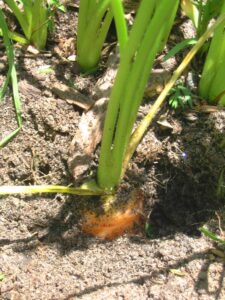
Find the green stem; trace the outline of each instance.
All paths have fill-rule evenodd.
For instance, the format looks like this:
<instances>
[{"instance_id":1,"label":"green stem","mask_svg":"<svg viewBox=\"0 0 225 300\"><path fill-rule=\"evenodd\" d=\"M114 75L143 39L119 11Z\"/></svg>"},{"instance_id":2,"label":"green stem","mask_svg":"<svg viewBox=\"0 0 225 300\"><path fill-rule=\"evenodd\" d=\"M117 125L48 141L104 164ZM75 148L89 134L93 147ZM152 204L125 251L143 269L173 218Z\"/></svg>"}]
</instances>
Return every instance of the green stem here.
<instances>
[{"instance_id":1,"label":"green stem","mask_svg":"<svg viewBox=\"0 0 225 300\"><path fill-rule=\"evenodd\" d=\"M164 20L170 18L171 10L175 13L174 4L177 8L178 1L169 2L165 0L159 3L155 2L143 1L140 7L128 40L127 44L125 48L124 57L121 58L121 62L109 102L105 121L101 149L98 172L98 184L102 187L109 189L119 184L121 174L123 157L131 132L144 91L145 86L157 51L160 48L161 42L168 33L167 25Z\"/></svg>"},{"instance_id":2,"label":"green stem","mask_svg":"<svg viewBox=\"0 0 225 300\"><path fill-rule=\"evenodd\" d=\"M99 29L98 35L96 38L96 40L93 48L90 54L89 55L89 62L91 62L89 69L91 71L96 69L97 67L96 60L98 64L101 55L101 51L105 40L111 23L113 18L113 15L111 10L109 9L107 12L105 17L100 28ZM97 60L95 59L98 58Z\"/></svg>"},{"instance_id":3,"label":"green stem","mask_svg":"<svg viewBox=\"0 0 225 300\"><path fill-rule=\"evenodd\" d=\"M84 72L89 72L96 69L98 63L100 58L103 45L105 39L110 25L114 15L116 25L119 43L121 52L123 52L128 36L126 22L124 15L123 8L121 0L108 0L102 1L98 3L92 0L85 0L81 5L79 9L78 25L78 29L77 48L78 56L77 60L79 64Z\"/></svg>"},{"instance_id":4,"label":"green stem","mask_svg":"<svg viewBox=\"0 0 225 300\"><path fill-rule=\"evenodd\" d=\"M84 196L99 195L106 195L107 193L103 190L99 189L83 188L77 188L64 186L52 185L35 185L33 186L0 186L0 195L21 194L27 194L48 193L60 193L65 194L80 195Z\"/></svg>"},{"instance_id":5,"label":"green stem","mask_svg":"<svg viewBox=\"0 0 225 300\"><path fill-rule=\"evenodd\" d=\"M36 0L34 2L30 12L31 19L30 23L31 25L31 35L30 40L33 45L38 49L41 50L45 48L46 43L47 39L48 23L48 19L47 8L46 4L44 0Z\"/></svg>"},{"instance_id":6,"label":"green stem","mask_svg":"<svg viewBox=\"0 0 225 300\"><path fill-rule=\"evenodd\" d=\"M100 58L102 45L106 34L110 25L109 18L106 15L105 19L108 22L103 22L102 26L102 20L109 7L110 0L105 0L98 3L94 6L92 0L85 0L84 4L80 7L79 11L78 24L77 47L77 60L83 71L87 72L96 68L97 65ZM90 9L93 15L89 16L89 15ZM101 29L103 25L103 29Z\"/></svg>"},{"instance_id":7,"label":"green stem","mask_svg":"<svg viewBox=\"0 0 225 300\"><path fill-rule=\"evenodd\" d=\"M126 21L124 16L124 12L122 2L121 0L112 0L111 3L112 10L115 21L117 34L120 48L120 53L123 53L125 48L126 43L128 38L128 34Z\"/></svg>"},{"instance_id":8,"label":"green stem","mask_svg":"<svg viewBox=\"0 0 225 300\"><path fill-rule=\"evenodd\" d=\"M208 53L206 59L203 70L201 79L199 85L199 92L201 96L207 99L213 103L215 99L224 89L224 76L221 68L224 67L225 57L225 43L224 24L221 24L216 30L212 39ZM221 10L221 14L225 13L225 0L224 4Z\"/></svg>"},{"instance_id":9,"label":"green stem","mask_svg":"<svg viewBox=\"0 0 225 300\"><path fill-rule=\"evenodd\" d=\"M77 45L79 51L79 47L80 41L84 35L85 34L85 30L87 25L87 19L88 13L87 15L88 10L89 0L81 0L79 6L78 22L77 33Z\"/></svg>"},{"instance_id":10,"label":"green stem","mask_svg":"<svg viewBox=\"0 0 225 300\"><path fill-rule=\"evenodd\" d=\"M138 48L146 27L152 14L155 7L154 1L149 2L147 1L143 1L139 9L136 17L128 40L124 51L125 55L121 56L121 59L119 67L108 105L104 126L99 163L98 172L98 184L102 187L111 186L112 177L111 168L114 163L112 159L112 150L114 133L119 111L120 105L123 100L124 96L124 89L127 84L127 79L131 70L133 59Z\"/></svg>"},{"instance_id":11,"label":"green stem","mask_svg":"<svg viewBox=\"0 0 225 300\"><path fill-rule=\"evenodd\" d=\"M150 22L146 31L142 42L140 48L137 53L136 56L127 85L128 85L125 98L119 114L112 155L113 160L117 162L111 170L113 177L113 181L116 186L119 182L122 169L122 165L124 154L136 117L137 111L144 93L144 89L148 79L154 60L156 54L160 48L162 39L168 34L168 24L164 23L164 19L169 18L175 2L170 2L166 10L165 7L167 0L162 0Z\"/></svg>"}]
</instances>

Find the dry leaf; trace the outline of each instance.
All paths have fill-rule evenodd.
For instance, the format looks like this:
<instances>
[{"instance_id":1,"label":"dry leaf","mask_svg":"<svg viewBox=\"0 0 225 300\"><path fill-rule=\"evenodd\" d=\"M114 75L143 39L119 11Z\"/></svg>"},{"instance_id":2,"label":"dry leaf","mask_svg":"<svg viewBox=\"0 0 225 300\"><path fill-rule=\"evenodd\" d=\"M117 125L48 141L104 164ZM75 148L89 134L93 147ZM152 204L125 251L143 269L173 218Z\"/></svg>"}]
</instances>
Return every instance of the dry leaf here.
<instances>
[{"instance_id":1,"label":"dry leaf","mask_svg":"<svg viewBox=\"0 0 225 300\"><path fill-rule=\"evenodd\" d=\"M163 118L159 120L158 119L157 124L158 124L164 129L169 129L173 130L173 126L166 120L168 119Z\"/></svg>"},{"instance_id":2,"label":"dry leaf","mask_svg":"<svg viewBox=\"0 0 225 300\"><path fill-rule=\"evenodd\" d=\"M211 249L211 252L218 257L225 259L225 251L222 251L218 249Z\"/></svg>"},{"instance_id":3,"label":"dry leaf","mask_svg":"<svg viewBox=\"0 0 225 300\"><path fill-rule=\"evenodd\" d=\"M52 89L53 93L54 93L60 98L67 101L68 103L76 105L85 110L88 110L93 106L94 102L92 99L84 95L78 91L71 87L68 87L67 85L57 82L53 87Z\"/></svg>"},{"instance_id":4,"label":"dry leaf","mask_svg":"<svg viewBox=\"0 0 225 300\"><path fill-rule=\"evenodd\" d=\"M181 276L181 277L186 275L187 274L183 272L178 269L170 269L170 272L175 275L177 276Z\"/></svg>"},{"instance_id":5,"label":"dry leaf","mask_svg":"<svg viewBox=\"0 0 225 300\"><path fill-rule=\"evenodd\" d=\"M101 140L104 120L107 101L108 99L104 98L96 102L92 109L86 113L82 115L77 129L70 147L69 154L70 152L70 157L68 161L69 168L75 180L81 180L83 175L88 169L93 159L93 154L96 147Z\"/></svg>"}]
</instances>

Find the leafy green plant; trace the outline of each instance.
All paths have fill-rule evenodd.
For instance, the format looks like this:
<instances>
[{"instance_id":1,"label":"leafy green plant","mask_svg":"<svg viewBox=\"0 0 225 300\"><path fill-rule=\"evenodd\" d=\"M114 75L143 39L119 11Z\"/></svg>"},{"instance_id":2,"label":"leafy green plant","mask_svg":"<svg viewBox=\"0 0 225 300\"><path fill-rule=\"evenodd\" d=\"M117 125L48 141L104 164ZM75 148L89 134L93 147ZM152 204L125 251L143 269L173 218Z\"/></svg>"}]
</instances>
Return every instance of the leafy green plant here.
<instances>
[{"instance_id":1,"label":"leafy green plant","mask_svg":"<svg viewBox=\"0 0 225 300\"><path fill-rule=\"evenodd\" d=\"M176 109L180 107L183 109L187 107L187 106L192 107L192 100L193 96L191 92L188 88L184 86L182 82L178 82L176 86L170 90L169 96L169 104L170 104L172 108Z\"/></svg>"},{"instance_id":2,"label":"leafy green plant","mask_svg":"<svg viewBox=\"0 0 225 300\"><path fill-rule=\"evenodd\" d=\"M204 1L200 0L194 0L194 4L197 8L199 13L198 16L197 31L197 35L200 36L204 33L208 26L210 21L214 18L218 16L221 10L221 8L224 2L224 0L208 0Z\"/></svg>"},{"instance_id":3,"label":"leafy green plant","mask_svg":"<svg viewBox=\"0 0 225 300\"><path fill-rule=\"evenodd\" d=\"M134 123L136 119L136 115L144 93L144 89L147 82L152 65L156 54L159 50L163 41L168 34L168 28L172 26L178 5L178 1L153 1L143 0L141 3L127 42L121 59L118 71L111 94L108 106L105 122L103 134L98 172L98 183L100 187L111 189L118 185L121 179L122 167L124 155L129 141Z\"/></svg>"},{"instance_id":4,"label":"leafy green plant","mask_svg":"<svg viewBox=\"0 0 225 300\"><path fill-rule=\"evenodd\" d=\"M181 6L186 15L191 18L192 21L197 31L197 37L200 37L206 30L211 20L219 15L222 6L224 2L224 0L182 0L181 2Z\"/></svg>"},{"instance_id":5,"label":"leafy green plant","mask_svg":"<svg viewBox=\"0 0 225 300\"><path fill-rule=\"evenodd\" d=\"M225 104L225 80L223 75L225 67L225 41L224 26L225 25L221 24L214 34L208 52L204 65L204 67L199 85L199 90L200 96L206 99L211 103L218 104L224 106ZM225 11L225 0L193 0L195 1L187 0L183 0L181 3L182 7L185 12L192 20L196 28L197 32L197 36L201 36L202 34L207 28L211 20L221 14Z\"/></svg>"},{"instance_id":6,"label":"leafy green plant","mask_svg":"<svg viewBox=\"0 0 225 300\"><path fill-rule=\"evenodd\" d=\"M0 148L4 146L12 138L18 133L22 126L21 106L19 94L18 90L18 86L16 70L15 66L14 57L13 47L10 40L8 35L9 31L1 9L0 10L0 27L2 31L3 36L3 40L6 50L6 52L8 60L9 68L7 74L6 79L2 86L0 90L0 101L1 101L5 94L7 88L10 81L11 79L13 95L15 109L16 113L18 128L5 137L0 141Z\"/></svg>"},{"instance_id":7,"label":"leafy green plant","mask_svg":"<svg viewBox=\"0 0 225 300\"><path fill-rule=\"evenodd\" d=\"M66 8L62 3L60 0L48 0L48 4L54 12L54 10L59 10L63 12L66 12Z\"/></svg>"},{"instance_id":8,"label":"leafy green plant","mask_svg":"<svg viewBox=\"0 0 225 300\"><path fill-rule=\"evenodd\" d=\"M44 0L34 0L36 1L28 0L21 0L19 4L16 0L5 0L6 3L12 11L18 21L27 40L32 44L38 49L42 49L45 47L47 38L48 20L48 13L47 2ZM22 3L22 8L21 6Z\"/></svg>"},{"instance_id":9,"label":"leafy green plant","mask_svg":"<svg viewBox=\"0 0 225 300\"><path fill-rule=\"evenodd\" d=\"M66 7L62 3L60 0L47 0L48 6L48 30L51 31L49 32L54 31L54 22L55 12L58 10L65 13L66 11Z\"/></svg>"},{"instance_id":10,"label":"leafy green plant","mask_svg":"<svg viewBox=\"0 0 225 300\"><path fill-rule=\"evenodd\" d=\"M199 92L202 97L206 99L211 103L218 104L225 107L225 78L224 74L225 66L225 41L224 24L221 24L216 30L212 39L208 53L205 62L201 78L199 85ZM222 15L225 11L225 0L222 5L220 14Z\"/></svg>"},{"instance_id":11,"label":"leafy green plant","mask_svg":"<svg viewBox=\"0 0 225 300\"><path fill-rule=\"evenodd\" d=\"M188 53L185 57L182 62L179 66L174 72L170 80L165 86L163 90L152 106L150 110L140 123L133 133L129 141L124 158L122 171L122 175L124 175L129 162L131 158L149 126L151 125L153 119L157 113L163 102L165 101L166 97L173 86L174 86L181 75L193 58L206 42L214 32L218 28L225 25L225 13L218 17L214 24L209 27L206 31L199 39L192 49Z\"/></svg>"},{"instance_id":12,"label":"leafy green plant","mask_svg":"<svg viewBox=\"0 0 225 300\"><path fill-rule=\"evenodd\" d=\"M101 55L101 51L111 22L114 16L116 25L118 38L121 52L122 52L124 47L127 40L127 28L121 0L101 0L97 1L89 0L82 0L80 2L78 19L77 42L77 60L81 68L85 72L91 72L96 69Z\"/></svg>"}]
</instances>

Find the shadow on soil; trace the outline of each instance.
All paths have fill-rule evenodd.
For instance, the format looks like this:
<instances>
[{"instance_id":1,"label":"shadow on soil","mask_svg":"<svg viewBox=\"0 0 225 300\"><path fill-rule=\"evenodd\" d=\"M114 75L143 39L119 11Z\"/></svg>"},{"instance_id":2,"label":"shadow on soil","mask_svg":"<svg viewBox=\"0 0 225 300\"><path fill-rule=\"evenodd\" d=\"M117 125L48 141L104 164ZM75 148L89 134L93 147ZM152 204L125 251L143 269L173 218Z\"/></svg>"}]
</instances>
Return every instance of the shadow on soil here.
<instances>
[{"instance_id":1,"label":"shadow on soil","mask_svg":"<svg viewBox=\"0 0 225 300\"><path fill-rule=\"evenodd\" d=\"M187 264L198 259L207 258L208 252L199 252L192 255L183 260L181 260L173 264L168 265L167 268L163 268L157 271L153 271L148 275L139 277L136 279L127 281L119 282L114 282L104 285L96 285L92 287L85 289L78 293L72 293L66 297L60 300L66 300L73 299L73 297L80 297L86 295L90 295L95 292L104 288L111 287L117 287L123 285L134 283L134 284L143 285L150 280L154 282L154 278L156 280L159 275L169 273L173 269L178 269ZM221 292L222 288L222 285L225 273L225 266L224 264L223 269L220 275L219 284L219 289L214 292L209 291L208 284L207 275L210 265L209 259L205 263L202 268L202 269L199 273L198 279L195 283L195 289L197 293L200 290L204 290L210 296L214 297L215 300L220 299ZM206 279L202 281L202 277L201 275L203 271L206 275Z\"/></svg>"},{"instance_id":2,"label":"shadow on soil","mask_svg":"<svg viewBox=\"0 0 225 300\"><path fill-rule=\"evenodd\" d=\"M184 126L180 136L170 136L171 139L168 151L164 151L158 163L157 170L157 179L161 184L157 186L157 190L158 200L152 208L149 221L153 226L155 230L155 235L159 237L174 233L180 231L190 235L199 235L198 227L216 216L214 211L224 209L224 195L218 195L217 191L220 176L223 171L225 164L224 134L215 129L215 123L224 122L225 115L223 112L223 117L219 116L211 117L203 114L196 123L189 126Z\"/></svg>"}]
</instances>

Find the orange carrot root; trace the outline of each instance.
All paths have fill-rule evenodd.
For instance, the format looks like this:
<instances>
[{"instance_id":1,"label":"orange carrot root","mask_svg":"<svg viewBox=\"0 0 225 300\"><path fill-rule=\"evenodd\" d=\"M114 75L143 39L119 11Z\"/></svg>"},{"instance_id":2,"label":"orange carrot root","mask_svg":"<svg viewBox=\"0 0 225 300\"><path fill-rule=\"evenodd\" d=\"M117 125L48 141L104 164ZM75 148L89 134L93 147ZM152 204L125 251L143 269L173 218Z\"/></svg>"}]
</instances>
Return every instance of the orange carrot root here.
<instances>
[{"instance_id":1,"label":"orange carrot root","mask_svg":"<svg viewBox=\"0 0 225 300\"><path fill-rule=\"evenodd\" d=\"M130 198L126 206L122 209L113 211L110 213L98 216L94 213L89 211L85 213L84 220L82 227L83 232L98 237L98 238L111 240L122 235L127 232L131 232L135 225L140 224L143 214L142 212L143 208L143 199L144 201L143 193L140 192L140 190L136 190L130 194Z\"/></svg>"}]
</instances>

